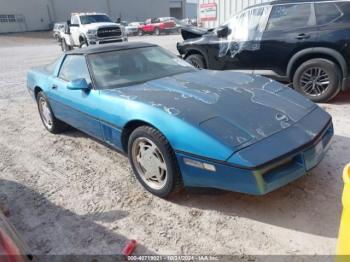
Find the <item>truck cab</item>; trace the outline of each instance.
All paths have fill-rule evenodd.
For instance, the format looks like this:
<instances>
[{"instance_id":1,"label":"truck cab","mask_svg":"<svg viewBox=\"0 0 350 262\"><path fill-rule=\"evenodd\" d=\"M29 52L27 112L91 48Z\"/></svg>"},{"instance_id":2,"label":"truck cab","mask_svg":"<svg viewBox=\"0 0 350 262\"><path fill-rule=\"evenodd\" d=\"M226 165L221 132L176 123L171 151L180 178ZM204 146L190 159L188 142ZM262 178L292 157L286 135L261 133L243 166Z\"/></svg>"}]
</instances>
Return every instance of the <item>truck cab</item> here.
<instances>
[{"instance_id":1,"label":"truck cab","mask_svg":"<svg viewBox=\"0 0 350 262\"><path fill-rule=\"evenodd\" d=\"M72 13L71 18L67 23L65 32L62 38L62 47L63 51L71 50L75 47L85 47L85 46L119 42L127 41L128 39L124 27L119 24L113 22L109 16L103 13Z\"/></svg>"}]
</instances>

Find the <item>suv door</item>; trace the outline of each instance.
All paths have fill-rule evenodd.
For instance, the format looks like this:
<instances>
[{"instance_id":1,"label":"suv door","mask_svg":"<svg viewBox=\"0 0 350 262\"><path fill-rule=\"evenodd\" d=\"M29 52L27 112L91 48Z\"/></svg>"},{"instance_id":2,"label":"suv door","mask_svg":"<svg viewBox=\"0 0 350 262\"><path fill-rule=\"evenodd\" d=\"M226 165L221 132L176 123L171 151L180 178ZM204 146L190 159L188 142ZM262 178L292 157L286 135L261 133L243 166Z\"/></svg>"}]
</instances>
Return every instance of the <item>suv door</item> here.
<instances>
[{"instance_id":1,"label":"suv door","mask_svg":"<svg viewBox=\"0 0 350 262\"><path fill-rule=\"evenodd\" d=\"M79 46L80 45L79 41L80 31L80 25L79 16L75 15L73 15L71 19L71 23L70 28L71 36L73 40L75 46Z\"/></svg>"},{"instance_id":2,"label":"suv door","mask_svg":"<svg viewBox=\"0 0 350 262\"><path fill-rule=\"evenodd\" d=\"M215 31L209 40L208 51L209 65L212 65L210 69L224 69L253 70L255 63L255 51L260 47L260 40L267 21L271 6L266 6L251 8L244 11L235 16L224 25L228 27L228 35L220 37Z\"/></svg>"},{"instance_id":3,"label":"suv door","mask_svg":"<svg viewBox=\"0 0 350 262\"><path fill-rule=\"evenodd\" d=\"M319 37L319 46L328 48L335 49L339 52L344 56L346 61L350 61L350 48L349 46L350 42L349 38L350 30L350 2L347 2L321 2L315 3L316 19L320 36Z\"/></svg>"},{"instance_id":4,"label":"suv door","mask_svg":"<svg viewBox=\"0 0 350 262\"><path fill-rule=\"evenodd\" d=\"M278 4L273 6L264 32L262 36L260 48L255 54L256 55L255 72L259 74L259 70L265 70L261 73L278 79L286 76L286 71L289 60L296 52L306 48L315 46L317 44L319 32L317 28L314 7L314 3L295 3L291 4Z\"/></svg>"}]
</instances>

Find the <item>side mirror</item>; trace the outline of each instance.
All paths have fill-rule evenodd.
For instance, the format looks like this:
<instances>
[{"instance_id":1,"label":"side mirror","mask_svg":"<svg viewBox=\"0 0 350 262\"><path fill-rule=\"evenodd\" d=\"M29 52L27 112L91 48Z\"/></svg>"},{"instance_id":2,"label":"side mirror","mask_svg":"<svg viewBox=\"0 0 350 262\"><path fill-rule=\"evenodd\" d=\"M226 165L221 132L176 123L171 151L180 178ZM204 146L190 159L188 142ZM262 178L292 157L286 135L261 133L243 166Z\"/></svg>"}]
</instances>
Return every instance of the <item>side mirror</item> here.
<instances>
[{"instance_id":1,"label":"side mirror","mask_svg":"<svg viewBox=\"0 0 350 262\"><path fill-rule=\"evenodd\" d=\"M77 79L69 82L67 86L67 89L72 90L81 90L85 91L90 90L90 86L84 78L80 78L82 79Z\"/></svg>"},{"instance_id":2,"label":"side mirror","mask_svg":"<svg viewBox=\"0 0 350 262\"><path fill-rule=\"evenodd\" d=\"M219 38L226 37L228 36L230 30L229 30L228 26L221 26L216 29L216 33Z\"/></svg>"}]
</instances>

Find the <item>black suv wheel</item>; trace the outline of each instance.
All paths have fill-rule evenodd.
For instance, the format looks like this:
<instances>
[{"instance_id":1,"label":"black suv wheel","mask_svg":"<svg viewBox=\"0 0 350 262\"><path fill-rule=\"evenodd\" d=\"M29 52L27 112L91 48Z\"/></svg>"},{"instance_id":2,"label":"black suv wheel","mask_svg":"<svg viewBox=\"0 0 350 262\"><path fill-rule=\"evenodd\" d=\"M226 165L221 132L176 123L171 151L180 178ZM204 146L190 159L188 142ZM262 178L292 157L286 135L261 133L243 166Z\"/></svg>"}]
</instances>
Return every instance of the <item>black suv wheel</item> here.
<instances>
[{"instance_id":1,"label":"black suv wheel","mask_svg":"<svg viewBox=\"0 0 350 262\"><path fill-rule=\"evenodd\" d=\"M185 60L189 63L193 65L195 67L201 69L206 69L206 66L205 61L203 56L198 54L191 54L193 55L189 55Z\"/></svg>"},{"instance_id":2,"label":"black suv wheel","mask_svg":"<svg viewBox=\"0 0 350 262\"><path fill-rule=\"evenodd\" d=\"M341 72L338 66L333 62L329 60L321 58L312 59L305 62L298 67L294 75L293 80L293 85L296 90L304 95L314 102L326 102L330 100L336 96L340 90L341 76Z\"/></svg>"}]
</instances>

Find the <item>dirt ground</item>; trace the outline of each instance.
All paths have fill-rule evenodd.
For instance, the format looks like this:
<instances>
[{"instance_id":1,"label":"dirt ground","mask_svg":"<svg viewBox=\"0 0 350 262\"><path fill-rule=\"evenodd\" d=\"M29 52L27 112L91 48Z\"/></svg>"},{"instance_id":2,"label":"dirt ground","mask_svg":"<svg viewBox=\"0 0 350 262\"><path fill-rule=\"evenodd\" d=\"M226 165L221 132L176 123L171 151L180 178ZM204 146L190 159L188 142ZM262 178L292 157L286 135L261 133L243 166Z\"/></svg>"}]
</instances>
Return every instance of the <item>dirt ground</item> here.
<instances>
[{"instance_id":1,"label":"dirt ground","mask_svg":"<svg viewBox=\"0 0 350 262\"><path fill-rule=\"evenodd\" d=\"M265 196L257 197L236 193L211 190L186 190L166 201L153 196L143 190L132 174L127 158L78 131L72 131L59 135L52 135L45 130L39 118L36 105L26 91L26 73L29 68L50 62L60 54L59 45L46 33L0 35L0 202L8 207L11 214L10 219L28 243L34 254L118 254L128 239L136 239L139 244L134 254L189 254L193 255L212 254L227 254L240 256L272 254L289 255L334 255L341 211L342 169L350 159L350 92L343 93L330 103L321 105L334 117L335 135L331 148L322 163L308 175L291 184ZM156 43L175 52L175 43L181 39L176 35L156 37L150 36L129 38L131 42L139 40Z\"/></svg>"}]
</instances>

